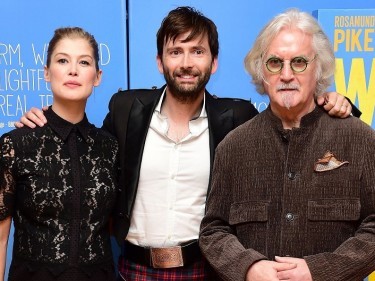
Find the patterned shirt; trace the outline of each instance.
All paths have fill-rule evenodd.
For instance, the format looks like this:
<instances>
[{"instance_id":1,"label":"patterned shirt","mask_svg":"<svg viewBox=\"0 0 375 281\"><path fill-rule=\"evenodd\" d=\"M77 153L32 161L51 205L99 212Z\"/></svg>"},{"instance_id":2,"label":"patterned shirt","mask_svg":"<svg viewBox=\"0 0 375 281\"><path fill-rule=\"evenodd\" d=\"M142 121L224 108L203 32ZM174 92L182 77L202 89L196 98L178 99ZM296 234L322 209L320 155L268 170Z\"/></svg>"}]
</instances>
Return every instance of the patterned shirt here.
<instances>
[{"instance_id":1,"label":"patterned shirt","mask_svg":"<svg viewBox=\"0 0 375 281\"><path fill-rule=\"evenodd\" d=\"M81 122L72 124L59 117L50 108L45 114L49 124L41 128L32 129L28 128L16 129L0 137L0 221L12 215L15 227L13 257L13 262L25 262L32 271L44 266L57 275L70 267L78 267L86 271L99 265L112 263L112 255L108 227L108 223L117 193L116 185L118 170L117 159L118 147L115 138L90 124L85 116Z\"/></svg>"}]
</instances>

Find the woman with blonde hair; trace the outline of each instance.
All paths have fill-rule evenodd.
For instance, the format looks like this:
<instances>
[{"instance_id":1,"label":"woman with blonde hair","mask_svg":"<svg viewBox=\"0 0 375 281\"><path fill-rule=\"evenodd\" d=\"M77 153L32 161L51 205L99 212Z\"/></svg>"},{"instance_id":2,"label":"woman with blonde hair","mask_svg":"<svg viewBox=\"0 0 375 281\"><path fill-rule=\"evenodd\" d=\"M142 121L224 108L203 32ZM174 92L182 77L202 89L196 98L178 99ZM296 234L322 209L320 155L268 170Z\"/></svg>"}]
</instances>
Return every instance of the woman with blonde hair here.
<instances>
[{"instance_id":1,"label":"woman with blonde hair","mask_svg":"<svg viewBox=\"0 0 375 281\"><path fill-rule=\"evenodd\" d=\"M114 270L108 223L117 193L117 158L118 146L114 137L90 124L85 113L86 103L94 88L100 84L102 73L98 66L99 57L98 45L93 36L79 27L57 28L49 44L46 65L44 71L45 81L50 82L53 95L53 103L45 113L48 118L47 126L35 128L20 128L5 134L0 138L0 280L3 280L8 237L12 218L15 226L13 252L13 257L9 273L9 281L47 281L51 280L68 281L78 280L103 281L114 280Z\"/></svg>"}]
</instances>

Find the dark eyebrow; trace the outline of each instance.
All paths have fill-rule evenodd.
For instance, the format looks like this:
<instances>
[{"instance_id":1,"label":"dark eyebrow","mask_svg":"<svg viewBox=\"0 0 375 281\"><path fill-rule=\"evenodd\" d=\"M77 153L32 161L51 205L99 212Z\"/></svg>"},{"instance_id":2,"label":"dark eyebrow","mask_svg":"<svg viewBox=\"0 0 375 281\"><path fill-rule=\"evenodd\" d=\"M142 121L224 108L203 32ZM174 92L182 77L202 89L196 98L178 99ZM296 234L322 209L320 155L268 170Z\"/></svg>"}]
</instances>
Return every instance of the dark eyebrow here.
<instances>
[{"instance_id":1,"label":"dark eyebrow","mask_svg":"<svg viewBox=\"0 0 375 281\"><path fill-rule=\"evenodd\" d=\"M83 54L78 56L79 58L83 58L87 57L91 59L94 59L92 55L88 54ZM62 52L58 53L57 53L53 56L55 57L59 55L70 57L71 57L69 54Z\"/></svg>"}]
</instances>

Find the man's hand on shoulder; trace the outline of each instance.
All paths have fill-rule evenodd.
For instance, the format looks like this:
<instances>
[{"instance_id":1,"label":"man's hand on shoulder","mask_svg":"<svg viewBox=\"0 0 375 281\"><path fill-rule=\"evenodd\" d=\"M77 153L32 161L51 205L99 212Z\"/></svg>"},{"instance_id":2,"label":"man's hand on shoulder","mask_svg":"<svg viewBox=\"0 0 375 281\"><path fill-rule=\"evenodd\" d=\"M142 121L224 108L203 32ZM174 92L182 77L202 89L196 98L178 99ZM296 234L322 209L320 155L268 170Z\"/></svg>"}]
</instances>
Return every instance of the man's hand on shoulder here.
<instances>
[{"instance_id":1,"label":"man's hand on shoulder","mask_svg":"<svg viewBox=\"0 0 375 281\"><path fill-rule=\"evenodd\" d=\"M322 95L324 96L319 96L317 99L317 104L321 106L326 110L328 114L335 117L344 118L348 117L351 113L352 111L352 107L348 100L347 101L346 97L336 92L329 92Z\"/></svg>"},{"instance_id":2,"label":"man's hand on shoulder","mask_svg":"<svg viewBox=\"0 0 375 281\"><path fill-rule=\"evenodd\" d=\"M26 126L31 128L35 128L37 126L42 127L47 123L47 119L45 117L43 112L48 109L48 106L44 107L43 106L43 110L33 107L21 117L19 122L15 122L15 124L16 128L20 128Z\"/></svg>"}]
</instances>

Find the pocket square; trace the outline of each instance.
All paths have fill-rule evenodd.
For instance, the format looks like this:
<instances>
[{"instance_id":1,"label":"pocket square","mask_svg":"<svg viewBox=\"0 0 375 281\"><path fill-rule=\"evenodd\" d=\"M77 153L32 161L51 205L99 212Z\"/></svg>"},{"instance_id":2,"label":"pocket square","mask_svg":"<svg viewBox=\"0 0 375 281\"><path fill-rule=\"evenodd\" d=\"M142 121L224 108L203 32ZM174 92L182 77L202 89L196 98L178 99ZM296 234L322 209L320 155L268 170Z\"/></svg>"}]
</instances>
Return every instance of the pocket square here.
<instances>
[{"instance_id":1,"label":"pocket square","mask_svg":"<svg viewBox=\"0 0 375 281\"><path fill-rule=\"evenodd\" d=\"M336 158L332 152L328 151L324 154L324 155L322 159L317 159L319 160L315 163L314 170L314 171L319 172L323 172L333 170L350 163L347 161L341 161L337 159Z\"/></svg>"}]
</instances>

